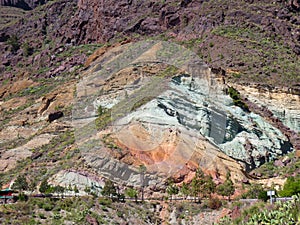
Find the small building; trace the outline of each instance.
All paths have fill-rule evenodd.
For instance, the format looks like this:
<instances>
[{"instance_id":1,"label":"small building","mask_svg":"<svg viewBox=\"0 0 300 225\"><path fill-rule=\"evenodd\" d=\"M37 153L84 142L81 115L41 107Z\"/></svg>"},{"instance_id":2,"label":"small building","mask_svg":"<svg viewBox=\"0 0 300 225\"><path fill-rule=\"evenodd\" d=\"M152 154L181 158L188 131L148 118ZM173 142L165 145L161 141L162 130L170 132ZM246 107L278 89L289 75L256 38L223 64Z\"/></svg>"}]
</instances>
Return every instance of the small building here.
<instances>
[{"instance_id":1,"label":"small building","mask_svg":"<svg viewBox=\"0 0 300 225\"><path fill-rule=\"evenodd\" d=\"M7 189L0 190L0 201L3 205L4 204L8 202L15 202L15 197L14 193L16 193L16 192L9 188L5 188Z\"/></svg>"}]
</instances>

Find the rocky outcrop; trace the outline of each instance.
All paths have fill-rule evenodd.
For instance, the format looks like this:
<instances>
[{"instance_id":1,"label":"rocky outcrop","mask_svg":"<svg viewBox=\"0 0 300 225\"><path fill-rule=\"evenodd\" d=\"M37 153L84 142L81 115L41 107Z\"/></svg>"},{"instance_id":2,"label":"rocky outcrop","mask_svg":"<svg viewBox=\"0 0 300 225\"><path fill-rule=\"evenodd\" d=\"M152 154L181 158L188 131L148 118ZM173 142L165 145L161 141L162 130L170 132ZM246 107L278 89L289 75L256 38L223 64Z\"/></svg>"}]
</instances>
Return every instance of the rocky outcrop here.
<instances>
[{"instance_id":1,"label":"rocky outcrop","mask_svg":"<svg viewBox=\"0 0 300 225\"><path fill-rule=\"evenodd\" d=\"M300 100L299 95L287 90L274 89L270 88L263 88L259 86L246 87L241 85L231 84L237 88L242 94L244 96L244 100L250 108L252 112L253 111L265 118L274 126L279 129L282 133L288 137L293 146L295 150L300 150L300 138L299 134L300 130Z\"/></svg>"},{"instance_id":2,"label":"rocky outcrop","mask_svg":"<svg viewBox=\"0 0 300 225\"><path fill-rule=\"evenodd\" d=\"M99 177L90 173L85 171L67 170L62 170L53 176L49 181L51 184L56 185L60 185L64 187L74 187L75 183L79 191L79 195L85 192L88 187L92 192L99 194L100 194L102 189L104 185L104 180L99 178Z\"/></svg>"},{"instance_id":3,"label":"rocky outcrop","mask_svg":"<svg viewBox=\"0 0 300 225\"><path fill-rule=\"evenodd\" d=\"M74 107L74 122L79 124L76 134L77 140L86 163L104 176L119 182L125 182L134 185L140 185L140 173L137 167L141 164L145 165L149 174L145 178L145 185L154 187L162 183L158 175L175 177L179 182L193 177L196 168L200 168L207 173L212 175L216 180L224 178L228 170L235 174L234 180L242 181L245 177L243 173L292 150L292 146L286 136L263 117L253 112L246 112L234 105L232 100L226 93L227 87L222 79L212 73L206 65L199 62L191 53L190 58L185 50L160 42L143 42L143 43L129 44L117 47L96 59L85 73L84 78L77 86L77 101ZM100 106L109 109L111 122L107 128L99 132L93 123L96 110ZM167 64L174 64L180 68L171 74L159 72L171 70L156 63L144 66L143 62L152 62L161 61ZM169 58L164 52L165 48L171 54L169 49L183 54L177 57ZM240 162L243 167L237 164L232 158ZM185 59L189 66L185 68Z\"/></svg>"},{"instance_id":4,"label":"rocky outcrop","mask_svg":"<svg viewBox=\"0 0 300 225\"><path fill-rule=\"evenodd\" d=\"M7 171L15 167L18 161L25 159L31 156L32 156L33 152L34 149L42 146L49 143L54 136L55 135L47 134L43 134L38 136L37 136L23 145L15 148L4 151L3 149L0 149L0 171Z\"/></svg>"}]
</instances>

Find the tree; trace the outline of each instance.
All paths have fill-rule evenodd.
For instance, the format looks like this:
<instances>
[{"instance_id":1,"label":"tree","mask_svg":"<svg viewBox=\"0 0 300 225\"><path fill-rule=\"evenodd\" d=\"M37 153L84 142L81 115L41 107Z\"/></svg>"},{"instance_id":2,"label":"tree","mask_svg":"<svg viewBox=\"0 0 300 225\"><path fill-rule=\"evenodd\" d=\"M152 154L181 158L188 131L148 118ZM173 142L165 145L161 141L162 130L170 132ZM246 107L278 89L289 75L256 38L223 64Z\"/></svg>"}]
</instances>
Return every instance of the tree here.
<instances>
[{"instance_id":1,"label":"tree","mask_svg":"<svg viewBox=\"0 0 300 225\"><path fill-rule=\"evenodd\" d=\"M29 184L28 190L32 193L35 191L37 185L36 180L31 180Z\"/></svg>"},{"instance_id":2,"label":"tree","mask_svg":"<svg viewBox=\"0 0 300 225\"><path fill-rule=\"evenodd\" d=\"M67 190L69 191L73 191L73 189L71 185L72 184L69 184Z\"/></svg>"},{"instance_id":3,"label":"tree","mask_svg":"<svg viewBox=\"0 0 300 225\"><path fill-rule=\"evenodd\" d=\"M41 182L39 190L41 193L47 194L51 193L51 186L48 184L47 179L45 179Z\"/></svg>"},{"instance_id":4,"label":"tree","mask_svg":"<svg viewBox=\"0 0 300 225\"><path fill-rule=\"evenodd\" d=\"M76 196L79 192L79 191L76 185L75 184L73 191L74 189L75 195Z\"/></svg>"},{"instance_id":5,"label":"tree","mask_svg":"<svg viewBox=\"0 0 300 225\"><path fill-rule=\"evenodd\" d=\"M28 44L28 42L25 42L22 46L23 51L23 55L26 57L33 54L33 48L29 46L31 45Z\"/></svg>"},{"instance_id":6,"label":"tree","mask_svg":"<svg viewBox=\"0 0 300 225\"><path fill-rule=\"evenodd\" d=\"M196 201L196 199L198 195L200 192L200 188L199 179L196 177L194 177L191 182L190 185L190 193L194 198L195 203Z\"/></svg>"},{"instance_id":7,"label":"tree","mask_svg":"<svg viewBox=\"0 0 300 225\"><path fill-rule=\"evenodd\" d=\"M181 189L180 187L180 192L184 195L184 199L188 198L187 197L190 193L189 187L187 183L183 183Z\"/></svg>"},{"instance_id":8,"label":"tree","mask_svg":"<svg viewBox=\"0 0 300 225\"><path fill-rule=\"evenodd\" d=\"M15 189L16 189L20 191L28 190L29 186L27 181L24 175L20 176L22 175L19 175L14 182L12 188Z\"/></svg>"},{"instance_id":9,"label":"tree","mask_svg":"<svg viewBox=\"0 0 300 225\"><path fill-rule=\"evenodd\" d=\"M101 192L102 195L108 197L110 197L112 199L117 196L117 193L116 188L114 184L111 180L107 180L106 179L105 184Z\"/></svg>"},{"instance_id":10,"label":"tree","mask_svg":"<svg viewBox=\"0 0 300 225\"><path fill-rule=\"evenodd\" d=\"M243 194L243 197L246 198L256 199L260 199L264 201L267 201L268 198L267 193L263 188L261 184L251 184L251 185L248 191L246 192L248 193Z\"/></svg>"},{"instance_id":11,"label":"tree","mask_svg":"<svg viewBox=\"0 0 300 225\"><path fill-rule=\"evenodd\" d=\"M177 195L179 191L179 189L174 183L172 180L169 180L168 183L168 188L167 186L166 190L170 197L171 202L172 201L172 197L173 195Z\"/></svg>"},{"instance_id":12,"label":"tree","mask_svg":"<svg viewBox=\"0 0 300 225\"><path fill-rule=\"evenodd\" d=\"M145 184L144 180L146 169L145 165L140 165L139 168L140 176L141 186L142 198L142 202L144 202L144 188Z\"/></svg>"},{"instance_id":13,"label":"tree","mask_svg":"<svg viewBox=\"0 0 300 225\"><path fill-rule=\"evenodd\" d=\"M230 201L230 196L234 194L235 190L235 188L232 181L231 181L230 177L230 173L228 172L226 176L226 178L225 182L217 187L217 193L223 196L227 196L229 201Z\"/></svg>"},{"instance_id":14,"label":"tree","mask_svg":"<svg viewBox=\"0 0 300 225\"><path fill-rule=\"evenodd\" d=\"M205 181L206 177L201 169L199 169L196 171L196 175L192 180L190 186L190 194L195 197L194 198L195 202L196 200L197 196L199 201L200 199L200 197L203 196L205 187Z\"/></svg>"},{"instance_id":15,"label":"tree","mask_svg":"<svg viewBox=\"0 0 300 225\"><path fill-rule=\"evenodd\" d=\"M61 194L61 197L64 198L64 196L65 188L61 186L57 185L59 186L55 186L54 188L54 192L58 192L56 193Z\"/></svg>"},{"instance_id":16,"label":"tree","mask_svg":"<svg viewBox=\"0 0 300 225\"><path fill-rule=\"evenodd\" d=\"M213 181L212 177L210 175L206 176L205 176L204 180L203 189L202 187L203 195L207 197L211 197L211 194L215 192L216 189L216 185Z\"/></svg>"},{"instance_id":17,"label":"tree","mask_svg":"<svg viewBox=\"0 0 300 225\"><path fill-rule=\"evenodd\" d=\"M135 198L135 202L137 202L138 193L136 189L132 188L127 188L125 192L126 195L131 198Z\"/></svg>"}]
</instances>

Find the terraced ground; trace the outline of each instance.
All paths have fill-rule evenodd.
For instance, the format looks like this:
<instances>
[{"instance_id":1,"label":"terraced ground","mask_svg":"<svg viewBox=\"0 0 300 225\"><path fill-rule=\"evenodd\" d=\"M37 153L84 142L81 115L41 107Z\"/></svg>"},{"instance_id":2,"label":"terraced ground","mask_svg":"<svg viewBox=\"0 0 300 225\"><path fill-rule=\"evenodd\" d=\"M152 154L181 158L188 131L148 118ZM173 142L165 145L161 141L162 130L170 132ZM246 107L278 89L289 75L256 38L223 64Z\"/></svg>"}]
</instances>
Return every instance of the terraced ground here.
<instances>
[{"instance_id":1,"label":"terraced ground","mask_svg":"<svg viewBox=\"0 0 300 225\"><path fill-rule=\"evenodd\" d=\"M21 18L25 16L23 15L26 15L26 11L23 10L18 8L5 6L1 6L0 9L0 30L6 27L8 27L10 26Z\"/></svg>"}]
</instances>

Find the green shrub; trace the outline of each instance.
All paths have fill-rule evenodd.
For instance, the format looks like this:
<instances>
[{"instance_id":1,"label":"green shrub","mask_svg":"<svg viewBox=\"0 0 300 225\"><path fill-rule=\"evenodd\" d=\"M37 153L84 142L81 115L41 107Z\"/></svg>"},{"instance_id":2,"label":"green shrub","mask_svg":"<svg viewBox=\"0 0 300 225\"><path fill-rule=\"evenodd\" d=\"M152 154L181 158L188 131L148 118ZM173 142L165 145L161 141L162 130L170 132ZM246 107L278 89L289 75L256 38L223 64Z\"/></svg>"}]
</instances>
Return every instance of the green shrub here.
<instances>
[{"instance_id":1,"label":"green shrub","mask_svg":"<svg viewBox=\"0 0 300 225\"><path fill-rule=\"evenodd\" d=\"M288 225L293 225L298 224L300 217L300 196L294 196L292 201L284 202L277 202L271 206L265 203L258 203L243 211L241 216L233 220L227 216L221 219L218 224L221 225L244 224L251 225L261 224Z\"/></svg>"},{"instance_id":2,"label":"green shrub","mask_svg":"<svg viewBox=\"0 0 300 225\"><path fill-rule=\"evenodd\" d=\"M23 54L25 57L29 56L33 54L33 49L26 41L22 46Z\"/></svg>"},{"instance_id":3,"label":"green shrub","mask_svg":"<svg viewBox=\"0 0 300 225\"><path fill-rule=\"evenodd\" d=\"M19 193L18 198L18 200L23 201L27 201L28 200L28 196L23 193Z\"/></svg>"},{"instance_id":4,"label":"green shrub","mask_svg":"<svg viewBox=\"0 0 300 225\"><path fill-rule=\"evenodd\" d=\"M279 195L283 197L289 197L293 195L299 194L300 192L300 176L296 177L291 177L287 178L287 179L284 185L282 190L280 192L279 190Z\"/></svg>"},{"instance_id":5,"label":"green shrub","mask_svg":"<svg viewBox=\"0 0 300 225\"><path fill-rule=\"evenodd\" d=\"M52 211L54 207L54 206L51 202L47 202L43 204L43 209L46 211Z\"/></svg>"},{"instance_id":6,"label":"green shrub","mask_svg":"<svg viewBox=\"0 0 300 225\"><path fill-rule=\"evenodd\" d=\"M105 206L111 206L112 202L112 200L108 198L104 198L102 197L100 198L99 199L99 204Z\"/></svg>"},{"instance_id":7,"label":"green shrub","mask_svg":"<svg viewBox=\"0 0 300 225\"><path fill-rule=\"evenodd\" d=\"M7 41L7 44L11 46L11 51L15 53L16 52L19 50L20 46L18 37L16 35L12 35L12 37L11 35Z\"/></svg>"},{"instance_id":8,"label":"green shrub","mask_svg":"<svg viewBox=\"0 0 300 225\"><path fill-rule=\"evenodd\" d=\"M57 220L61 219L62 217L60 214L56 213L53 215L53 217L56 221Z\"/></svg>"},{"instance_id":9,"label":"green shrub","mask_svg":"<svg viewBox=\"0 0 300 225\"><path fill-rule=\"evenodd\" d=\"M260 191L258 195L258 199L262 200L266 202L269 198L267 194L267 191L262 191L264 190Z\"/></svg>"},{"instance_id":10,"label":"green shrub","mask_svg":"<svg viewBox=\"0 0 300 225\"><path fill-rule=\"evenodd\" d=\"M46 219L46 217L43 213L39 213L38 215L40 219Z\"/></svg>"},{"instance_id":11,"label":"green shrub","mask_svg":"<svg viewBox=\"0 0 300 225\"><path fill-rule=\"evenodd\" d=\"M230 96L233 100L234 105L235 105L243 109L244 111L249 112L249 108L247 104L242 101L240 94L237 90L232 87L229 87L228 92Z\"/></svg>"}]
</instances>

